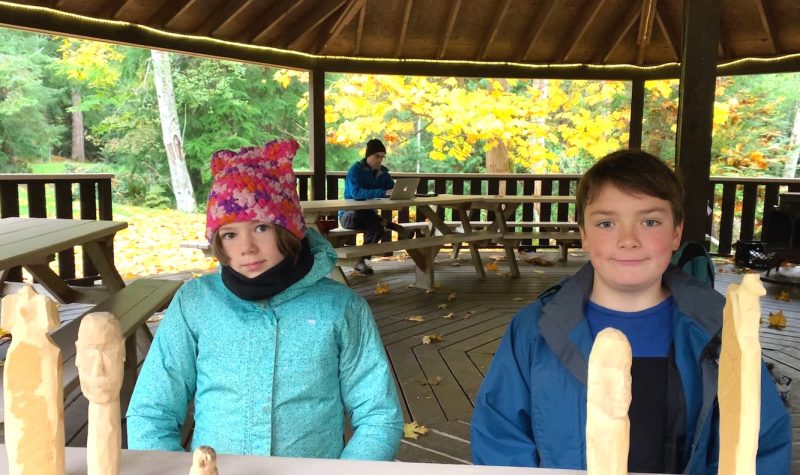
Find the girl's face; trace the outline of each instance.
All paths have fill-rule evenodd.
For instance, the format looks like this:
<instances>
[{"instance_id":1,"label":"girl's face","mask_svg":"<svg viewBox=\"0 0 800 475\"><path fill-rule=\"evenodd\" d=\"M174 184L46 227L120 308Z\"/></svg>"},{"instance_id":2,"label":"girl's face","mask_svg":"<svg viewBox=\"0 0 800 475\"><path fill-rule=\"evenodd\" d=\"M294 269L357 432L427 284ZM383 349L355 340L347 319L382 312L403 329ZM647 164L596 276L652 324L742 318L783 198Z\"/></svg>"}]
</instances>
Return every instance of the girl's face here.
<instances>
[{"instance_id":1,"label":"girl's face","mask_svg":"<svg viewBox=\"0 0 800 475\"><path fill-rule=\"evenodd\" d=\"M284 257L280 252L277 245L277 238L273 225L258 221L249 221L231 223L221 226L218 231L222 248L229 261L229 265L232 269L249 278L258 276L281 262Z\"/></svg>"}]
</instances>

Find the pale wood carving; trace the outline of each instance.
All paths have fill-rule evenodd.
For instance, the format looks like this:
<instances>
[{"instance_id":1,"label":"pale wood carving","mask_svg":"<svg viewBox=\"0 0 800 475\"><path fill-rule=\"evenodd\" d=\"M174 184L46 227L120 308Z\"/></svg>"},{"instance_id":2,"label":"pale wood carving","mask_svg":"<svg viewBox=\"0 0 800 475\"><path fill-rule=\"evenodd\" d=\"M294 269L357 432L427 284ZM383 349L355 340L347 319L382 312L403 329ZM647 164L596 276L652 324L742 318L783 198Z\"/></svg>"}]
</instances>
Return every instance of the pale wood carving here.
<instances>
[{"instance_id":1,"label":"pale wood carving","mask_svg":"<svg viewBox=\"0 0 800 475\"><path fill-rule=\"evenodd\" d=\"M106 312L97 312L84 315L79 328L78 339L76 343L76 365L79 372L81 391L89 401L88 415L87 458L88 475L118 475L121 449L121 421L119 397L123 379L123 368L125 357L124 342L118 321L113 314Z\"/></svg>"},{"instance_id":2,"label":"pale wood carving","mask_svg":"<svg viewBox=\"0 0 800 475\"><path fill-rule=\"evenodd\" d=\"M743 276L742 283L729 285L723 315L722 345L720 358L718 388L718 397L720 412L720 434L719 475L755 475L760 418L761 364L761 349L759 339L759 328L761 316L759 298L766 294L759 275L751 273Z\"/></svg>"},{"instance_id":3,"label":"pale wood carving","mask_svg":"<svg viewBox=\"0 0 800 475\"><path fill-rule=\"evenodd\" d=\"M218 475L218 470L216 464L216 452L211 446L198 446L193 453L193 463L189 475Z\"/></svg>"},{"instance_id":4,"label":"pale wood carving","mask_svg":"<svg viewBox=\"0 0 800 475\"><path fill-rule=\"evenodd\" d=\"M12 333L12 340L7 354L4 371L5 439L10 475L65 475L65 443L63 413L62 362L60 350L46 333L60 326L57 304L47 297L37 294L31 286L25 286L15 294L2 298L2 320L0 326Z\"/></svg>"},{"instance_id":5,"label":"pale wood carving","mask_svg":"<svg viewBox=\"0 0 800 475\"><path fill-rule=\"evenodd\" d=\"M586 442L587 452L587 475L626 475L629 449L630 425L628 412L631 401L631 376L632 354L629 342L623 333L613 328L606 328L597 334L590 354L588 371Z\"/></svg>"}]
</instances>

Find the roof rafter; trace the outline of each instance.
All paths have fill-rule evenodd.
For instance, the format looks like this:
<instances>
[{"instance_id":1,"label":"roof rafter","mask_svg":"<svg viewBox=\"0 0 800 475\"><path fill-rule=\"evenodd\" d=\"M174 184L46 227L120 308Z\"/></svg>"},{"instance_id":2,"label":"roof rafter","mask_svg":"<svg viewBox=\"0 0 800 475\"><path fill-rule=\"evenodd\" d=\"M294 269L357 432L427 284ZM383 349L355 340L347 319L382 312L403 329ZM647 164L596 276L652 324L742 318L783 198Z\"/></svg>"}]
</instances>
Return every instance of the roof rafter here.
<instances>
[{"instance_id":1,"label":"roof rafter","mask_svg":"<svg viewBox=\"0 0 800 475\"><path fill-rule=\"evenodd\" d=\"M664 14L663 2L656 5L656 20L664 35L667 38L674 53L674 59L676 62L680 60L680 50L682 43L679 34L680 28L677 27L668 23Z\"/></svg>"},{"instance_id":2,"label":"roof rafter","mask_svg":"<svg viewBox=\"0 0 800 475\"><path fill-rule=\"evenodd\" d=\"M236 21L238 16L248 7L257 0L229 0L224 4L223 8L220 9L200 26L197 31L199 35L208 35L214 37L226 26Z\"/></svg>"},{"instance_id":3,"label":"roof rafter","mask_svg":"<svg viewBox=\"0 0 800 475\"><path fill-rule=\"evenodd\" d=\"M565 44L565 49L556 56L556 62L566 62L567 58L571 55L578 44L601 9L606 0L594 0L592 5L589 6L583 10L583 14L581 18L568 41Z\"/></svg>"},{"instance_id":4,"label":"roof rafter","mask_svg":"<svg viewBox=\"0 0 800 475\"><path fill-rule=\"evenodd\" d=\"M330 28L324 28L318 40L318 48L314 49L316 54L320 54L332 40L336 38L341 32L365 6L367 0L348 0L349 3L346 5L341 14Z\"/></svg>"},{"instance_id":5,"label":"roof rafter","mask_svg":"<svg viewBox=\"0 0 800 475\"><path fill-rule=\"evenodd\" d=\"M528 46L523 46L515 57L516 61L521 62L525 61L529 54L532 52L534 45L540 37L548 20L555 9L557 2L556 0L546 0L544 4L538 10L531 24L531 32L526 41L520 44Z\"/></svg>"},{"instance_id":6,"label":"roof rafter","mask_svg":"<svg viewBox=\"0 0 800 475\"><path fill-rule=\"evenodd\" d=\"M164 27L168 25L175 18L195 4L197 0L172 0L167 2L154 14L145 22L157 28Z\"/></svg>"},{"instance_id":7,"label":"roof rafter","mask_svg":"<svg viewBox=\"0 0 800 475\"><path fill-rule=\"evenodd\" d=\"M655 15L655 20L658 27L660 31L671 51L673 55L674 60L677 61L679 60L679 53L677 49L677 45L674 41L670 32L666 26L658 10L656 10Z\"/></svg>"},{"instance_id":8,"label":"roof rafter","mask_svg":"<svg viewBox=\"0 0 800 475\"><path fill-rule=\"evenodd\" d=\"M603 47L599 49L599 53L605 52L602 58L595 58L595 60L601 63L607 63L613 52L617 47L629 33L638 19L640 18L641 12L641 6L634 2L629 7L621 24L621 28L617 30L617 34L611 37L607 44Z\"/></svg>"},{"instance_id":9,"label":"roof rafter","mask_svg":"<svg viewBox=\"0 0 800 475\"><path fill-rule=\"evenodd\" d=\"M461 6L462 0L453 0L453 2L449 12L444 34L436 57L439 59L443 58L453 30L457 16Z\"/></svg>"},{"instance_id":10,"label":"roof rafter","mask_svg":"<svg viewBox=\"0 0 800 475\"><path fill-rule=\"evenodd\" d=\"M774 54L781 54L782 49L780 39L777 35L775 30L772 26L773 24L771 12L767 8L767 7L762 0L754 0L755 3L758 10L760 19L765 32L770 42Z\"/></svg>"},{"instance_id":11,"label":"roof rafter","mask_svg":"<svg viewBox=\"0 0 800 475\"><path fill-rule=\"evenodd\" d=\"M307 12L301 16L285 30L288 34L275 43L279 48L294 49L299 41L306 36L314 33L315 30L329 19L350 0L325 0L322 4L316 5ZM292 36L288 36L294 33L296 33Z\"/></svg>"},{"instance_id":12,"label":"roof rafter","mask_svg":"<svg viewBox=\"0 0 800 475\"><path fill-rule=\"evenodd\" d=\"M356 34L356 41L354 51L354 55L359 55L361 49L362 41L364 26L366 15L366 3L361 10L359 16L358 24Z\"/></svg>"},{"instance_id":13,"label":"roof rafter","mask_svg":"<svg viewBox=\"0 0 800 475\"><path fill-rule=\"evenodd\" d=\"M110 19L114 19L130 0L111 0L106 2L102 7L95 15L99 18Z\"/></svg>"},{"instance_id":14,"label":"roof rafter","mask_svg":"<svg viewBox=\"0 0 800 475\"><path fill-rule=\"evenodd\" d=\"M487 53L499 30L499 27L506 14L512 0L504 0L502 5L496 13L489 29L478 57L479 60L485 60Z\"/></svg>"},{"instance_id":15,"label":"roof rafter","mask_svg":"<svg viewBox=\"0 0 800 475\"><path fill-rule=\"evenodd\" d=\"M296 11L305 3L305 0L278 0L269 7L266 12L259 16L243 29L238 36L237 40L249 43L254 43L259 44L258 40L268 37L274 32L283 20Z\"/></svg>"},{"instance_id":16,"label":"roof rafter","mask_svg":"<svg viewBox=\"0 0 800 475\"><path fill-rule=\"evenodd\" d=\"M410 17L411 12L413 4L413 0L406 0L404 15L401 27L401 32L397 44L394 56L396 57L400 57L405 40L408 28Z\"/></svg>"},{"instance_id":17,"label":"roof rafter","mask_svg":"<svg viewBox=\"0 0 800 475\"><path fill-rule=\"evenodd\" d=\"M637 64L643 64L647 48L652 38L653 26L654 16L655 18L656 4L657 0L642 0L642 6L641 10L639 32L637 36L638 51L637 52Z\"/></svg>"}]
</instances>

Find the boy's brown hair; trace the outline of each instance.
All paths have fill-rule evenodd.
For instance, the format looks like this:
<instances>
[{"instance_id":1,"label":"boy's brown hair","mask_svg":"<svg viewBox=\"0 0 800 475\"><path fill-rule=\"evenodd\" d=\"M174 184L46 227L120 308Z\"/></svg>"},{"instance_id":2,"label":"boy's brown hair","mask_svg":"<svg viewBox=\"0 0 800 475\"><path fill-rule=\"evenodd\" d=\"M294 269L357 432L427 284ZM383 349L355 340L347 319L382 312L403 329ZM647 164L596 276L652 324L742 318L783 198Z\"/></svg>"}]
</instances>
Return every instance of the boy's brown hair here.
<instances>
[{"instance_id":1,"label":"boy's brown hair","mask_svg":"<svg viewBox=\"0 0 800 475\"><path fill-rule=\"evenodd\" d=\"M286 258L290 258L296 263L299 257L302 246L302 242L291 232L279 225L272 224L276 236L277 246L280 253ZM229 260L223 249L221 241L219 229L217 229L213 237L211 248L212 254L219 262L226 266L230 265Z\"/></svg>"},{"instance_id":2,"label":"boy's brown hair","mask_svg":"<svg viewBox=\"0 0 800 475\"><path fill-rule=\"evenodd\" d=\"M684 195L684 188L680 177L658 157L637 149L624 149L606 155L591 167L580 180L577 188L576 205L577 220L580 227L584 227L584 211L604 184L610 183L624 192L651 196L668 201L671 207L675 226L684 221L683 199Z\"/></svg>"}]
</instances>

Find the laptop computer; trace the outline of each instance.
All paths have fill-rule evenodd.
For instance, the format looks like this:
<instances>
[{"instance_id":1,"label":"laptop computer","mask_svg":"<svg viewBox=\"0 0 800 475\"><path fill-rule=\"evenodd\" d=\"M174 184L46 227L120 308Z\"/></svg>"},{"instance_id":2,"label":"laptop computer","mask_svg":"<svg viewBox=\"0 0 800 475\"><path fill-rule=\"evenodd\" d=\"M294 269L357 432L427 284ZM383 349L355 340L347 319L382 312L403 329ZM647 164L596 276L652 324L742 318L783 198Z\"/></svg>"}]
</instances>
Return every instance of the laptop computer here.
<instances>
[{"instance_id":1,"label":"laptop computer","mask_svg":"<svg viewBox=\"0 0 800 475\"><path fill-rule=\"evenodd\" d=\"M390 200L395 200L410 199L415 195L420 178L418 177L403 177L396 179L394 187L389 197Z\"/></svg>"}]
</instances>

